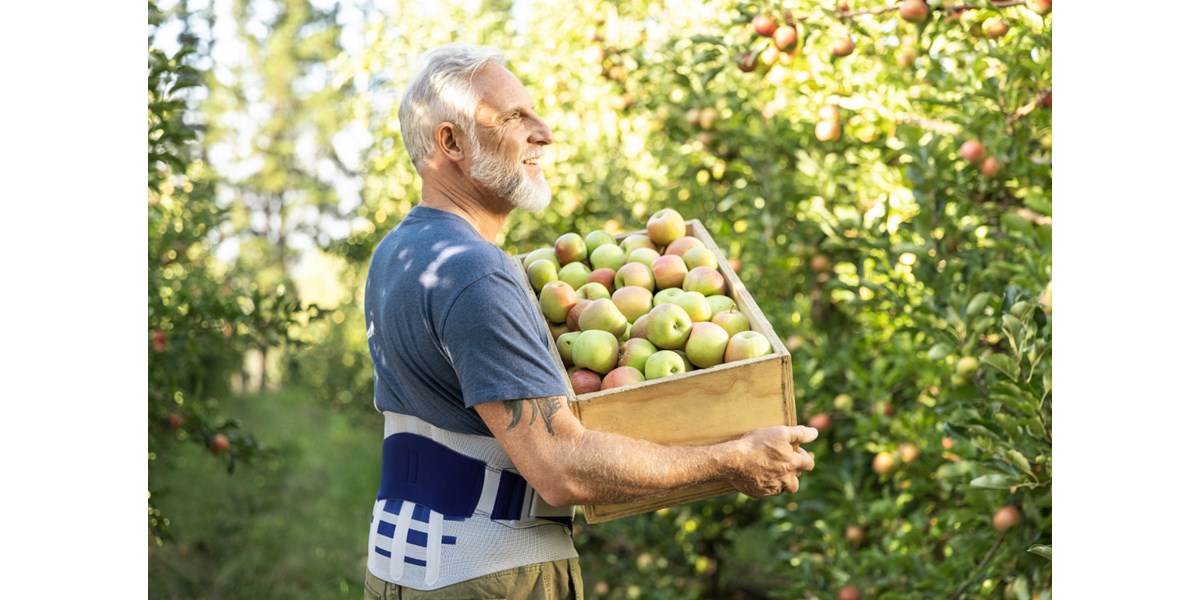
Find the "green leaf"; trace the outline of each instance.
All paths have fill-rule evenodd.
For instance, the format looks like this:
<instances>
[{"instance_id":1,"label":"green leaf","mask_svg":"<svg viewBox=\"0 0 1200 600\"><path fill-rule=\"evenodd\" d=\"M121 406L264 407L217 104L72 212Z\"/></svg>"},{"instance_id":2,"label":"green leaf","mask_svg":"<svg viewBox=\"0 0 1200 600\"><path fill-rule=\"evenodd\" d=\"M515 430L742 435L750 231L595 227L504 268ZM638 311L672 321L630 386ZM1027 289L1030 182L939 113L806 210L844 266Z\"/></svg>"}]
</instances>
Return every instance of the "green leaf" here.
<instances>
[{"instance_id":1,"label":"green leaf","mask_svg":"<svg viewBox=\"0 0 1200 600\"><path fill-rule=\"evenodd\" d=\"M929 350L928 355L931 360L940 360L951 354L955 349L949 344L942 342L936 344Z\"/></svg>"},{"instance_id":2,"label":"green leaf","mask_svg":"<svg viewBox=\"0 0 1200 600\"><path fill-rule=\"evenodd\" d=\"M981 311L992 300L993 296L990 292L980 292L974 296L967 306L966 313L969 316L973 316Z\"/></svg>"},{"instance_id":3,"label":"green leaf","mask_svg":"<svg viewBox=\"0 0 1200 600\"><path fill-rule=\"evenodd\" d=\"M1010 449L1006 454L1006 455L1015 467L1036 480L1036 476L1034 474L1027 458L1020 452L1014 449Z\"/></svg>"},{"instance_id":4,"label":"green leaf","mask_svg":"<svg viewBox=\"0 0 1200 600\"><path fill-rule=\"evenodd\" d=\"M1034 554L1042 557L1048 560L1052 560L1051 551L1052 553L1052 545L1033 545L1027 549L1027 551Z\"/></svg>"},{"instance_id":5,"label":"green leaf","mask_svg":"<svg viewBox=\"0 0 1200 600\"><path fill-rule=\"evenodd\" d=\"M975 478L970 482L970 486L987 489L1008 489L1022 483L1022 480L1014 476L1004 474L994 473Z\"/></svg>"},{"instance_id":6,"label":"green leaf","mask_svg":"<svg viewBox=\"0 0 1200 600\"><path fill-rule=\"evenodd\" d=\"M983 357L980 361L985 365L991 367L1015 382L1019 380L1019 369L1015 361L1009 356L1002 354L993 353Z\"/></svg>"}]
</instances>

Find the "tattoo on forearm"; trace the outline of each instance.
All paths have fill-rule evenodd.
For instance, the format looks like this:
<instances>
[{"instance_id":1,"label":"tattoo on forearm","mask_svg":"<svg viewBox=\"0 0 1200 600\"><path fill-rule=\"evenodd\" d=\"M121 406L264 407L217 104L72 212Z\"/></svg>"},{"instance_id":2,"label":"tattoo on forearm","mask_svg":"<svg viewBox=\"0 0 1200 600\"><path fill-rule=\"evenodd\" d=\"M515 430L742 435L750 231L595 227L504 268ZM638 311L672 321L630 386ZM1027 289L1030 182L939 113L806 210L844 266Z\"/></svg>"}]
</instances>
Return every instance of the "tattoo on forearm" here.
<instances>
[{"instance_id":1,"label":"tattoo on forearm","mask_svg":"<svg viewBox=\"0 0 1200 600\"><path fill-rule=\"evenodd\" d=\"M561 401L557 396L542 398L505 401L504 407L506 412L511 416L511 421L507 428L511 429L516 427L522 420L525 403L528 402L530 407L530 415L529 424L532 425L537 419L539 411L549 434L554 435L554 431L551 424L552 417L561 409Z\"/></svg>"}]
</instances>

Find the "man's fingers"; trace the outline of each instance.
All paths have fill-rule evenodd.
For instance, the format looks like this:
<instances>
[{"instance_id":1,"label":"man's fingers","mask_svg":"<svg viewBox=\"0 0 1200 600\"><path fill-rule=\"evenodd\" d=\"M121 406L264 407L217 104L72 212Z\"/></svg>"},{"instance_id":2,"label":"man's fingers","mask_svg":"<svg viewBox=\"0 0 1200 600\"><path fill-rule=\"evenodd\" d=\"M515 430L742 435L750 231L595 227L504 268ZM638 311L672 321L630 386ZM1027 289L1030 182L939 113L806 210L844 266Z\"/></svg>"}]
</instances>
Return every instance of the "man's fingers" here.
<instances>
[{"instance_id":1,"label":"man's fingers","mask_svg":"<svg viewBox=\"0 0 1200 600\"><path fill-rule=\"evenodd\" d=\"M789 427L789 442L793 444L800 443L807 443L816 440L818 436L818 430L807 426L796 425Z\"/></svg>"},{"instance_id":2,"label":"man's fingers","mask_svg":"<svg viewBox=\"0 0 1200 600\"><path fill-rule=\"evenodd\" d=\"M815 466L815 460L812 455L803 449L799 449L796 453L796 458L797 458L795 470L807 472L811 471Z\"/></svg>"}]
</instances>

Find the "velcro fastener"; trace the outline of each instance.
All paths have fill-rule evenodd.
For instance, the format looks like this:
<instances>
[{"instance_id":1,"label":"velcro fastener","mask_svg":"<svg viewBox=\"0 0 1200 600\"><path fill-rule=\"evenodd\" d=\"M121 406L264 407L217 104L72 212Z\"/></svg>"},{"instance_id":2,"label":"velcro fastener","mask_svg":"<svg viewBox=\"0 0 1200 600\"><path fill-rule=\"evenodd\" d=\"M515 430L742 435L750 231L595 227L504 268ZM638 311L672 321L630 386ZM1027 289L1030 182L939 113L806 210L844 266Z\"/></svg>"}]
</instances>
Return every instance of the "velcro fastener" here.
<instances>
[{"instance_id":1,"label":"velcro fastener","mask_svg":"<svg viewBox=\"0 0 1200 600\"><path fill-rule=\"evenodd\" d=\"M497 488L496 499L492 511L491 518L495 520L519 520L529 516L525 514L526 507L526 493L528 485L524 478L514 473L507 471L501 471Z\"/></svg>"},{"instance_id":2,"label":"velcro fastener","mask_svg":"<svg viewBox=\"0 0 1200 600\"><path fill-rule=\"evenodd\" d=\"M396 433L383 439L382 470L378 499L397 498L417 503L451 518L467 518L473 515L484 484L485 462L462 454L428 438L412 433ZM523 478L520 483L522 498L524 483ZM520 514L521 503L517 503L518 518Z\"/></svg>"}]
</instances>

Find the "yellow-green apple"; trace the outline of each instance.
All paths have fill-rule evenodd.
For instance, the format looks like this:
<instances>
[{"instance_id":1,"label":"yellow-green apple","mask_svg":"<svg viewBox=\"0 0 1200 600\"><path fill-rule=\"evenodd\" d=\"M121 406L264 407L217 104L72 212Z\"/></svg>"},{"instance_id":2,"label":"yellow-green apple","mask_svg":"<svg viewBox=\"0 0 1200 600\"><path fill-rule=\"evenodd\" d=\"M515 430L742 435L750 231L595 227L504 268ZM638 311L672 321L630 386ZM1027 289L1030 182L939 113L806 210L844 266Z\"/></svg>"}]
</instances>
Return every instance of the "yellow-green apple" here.
<instances>
[{"instance_id":1,"label":"yellow-green apple","mask_svg":"<svg viewBox=\"0 0 1200 600\"><path fill-rule=\"evenodd\" d=\"M594 269L589 275L587 281L599 283L603 285L610 293L615 290L614 281L616 270L609 268Z\"/></svg>"},{"instance_id":2,"label":"yellow-green apple","mask_svg":"<svg viewBox=\"0 0 1200 600\"><path fill-rule=\"evenodd\" d=\"M656 289L676 288L680 287L688 271L686 264L681 255L667 254L654 259L650 266L655 279Z\"/></svg>"},{"instance_id":3,"label":"yellow-green apple","mask_svg":"<svg viewBox=\"0 0 1200 600\"><path fill-rule=\"evenodd\" d=\"M573 365L572 351L571 349L574 342L581 332L577 331L570 331L559 336L556 341L556 348L565 366L569 367Z\"/></svg>"},{"instance_id":4,"label":"yellow-green apple","mask_svg":"<svg viewBox=\"0 0 1200 600\"><path fill-rule=\"evenodd\" d=\"M692 291L686 291L672 302L684 309L693 323L706 322L710 320L712 315L711 309L704 295L698 292Z\"/></svg>"},{"instance_id":5,"label":"yellow-green apple","mask_svg":"<svg viewBox=\"0 0 1200 600\"><path fill-rule=\"evenodd\" d=\"M614 287L618 290L624 287L633 286L641 287L653 292L655 288L655 279L649 267L644 264L637 262L631 262L623 265L617 269L614 279Z\"/></svg>"},{"instance_id":6,"label":"yellow-green apple","mask_svg":"<svg viewBox=\"0 0 1200 600\"><path fill-rule=\"evenodd\" d=\"M548 283L542 288L539 298L540 307L544 316L552 323L564 323L568 312L578 301L578 297L571 285L564 281L555 280Z\"/></svg>"},{"instance_id":7,"label":"yellow-green apple","mask_svg":"<svg viewBox=\"0 0 1200 600\"><path fill-rule=\"evenodd\" d=\"M560 264L565 265L574 262L581 262L587 260L588 256L587 247L583 237L574 232L569 232L561 235L556 241L554 246L555 252Z\"/></svg>"},{"instance_id":8,"label":"yellow-green apple","mask_svg":"<svg viewBox=\"0 0 1200 600\"><path fill-rule=\"evenodd\" d=\"M750 327L748 319L744 314L735 309L729 309L712 314L711 322L720 326L726 330L731 336L744 331L749 331Z\"/></svg>"},{"instance_id":9,"label":"yellow-green apple","mask_svg":"<svg viewBox=\"0 0 1200 600\"><path fill-rule=\"evenodd\" d=\"M618 245L609 243L601 245L591 252L590 257L591 265L593 269L604 268L609 268L615 271L619 270L625 263L625 253Z\"/></svg>"},{"instance_id":10,"label":"yellow-green apple","mask_svg":"<svg viewBox=\"0 0 1200 600\"><path fill-rule=\"evenodd\" d=\"M618 366L626 366L635 368L640 371L644 371L645 362L649 356L658 351L658 349L653 343L646 339L638 337L631 337L630 339L622 343L619 349Z\"/></svg>"},{"instance_id":11,"label":"yellow-green apple","mask_svg":"<svg viewBox=\"0 0 1200 600\"><path fill-rule=\"evenodd\" d=\"M652 308L653 295L651 291L639 286L628 286L615 289L611 299L630 324L640 317L648 313Z\"/></svg>"},{"instance_id":12,"label":"yellow-green apple","mask_svg":"<svg viewBox=\"0 0 1200 600\"><path fill-rule=\"evenodd\" d=\"M683 358L677 353L670 350L661 350L656 352L646 359L644 373L647 380L652 380L666 377L686 372L686 366Z\"/></svg>"},{"instance_id":13,"label":"yellow-green apple","mask_svg":"<svg viewBox=\"0 0 1200 600\"><path fill-rule=\"evenodd\" d=\"M699 266L705 266L716 269L718 265L716 254L711 250L705 247L697 247L686 250L682 256L688 269L692 270Z\"/></svg>"},{"instance_id":14,"label":"yellow-green apple","mask_svg":"<svg viewBox=\"0 0 1200 600\"><path fill-rule=\"evenodd\" d=\"M642 383L646 379L642 372L633 367L625 366L618 366L611 371L602 379L600 389L604 390Z\"/></svg>"},{"instance_id":15,"label":"yellow-green apple","mask_svg":"<svg viewBox=\"0 0 1200 600\"><path fill-rule=\"evenodd\" d=\"M666 303L675 303L679 296L683 294L684 290L678 287L674 287L672 288L662 289L655 293L653 302L653 306L657 307L661 304Z\"/></svg>"},{"instance_id":16,"label":"yellow-green apple","mask_svg":"<svg viewBox=\"0 0 1200 600\"><path fill-rule=\"evenodd\" d=\"M713 314L731 309L736 307L736 302L729 296L722 294L715 294L711 295L707 295L706 300L712 309Z\"/></svg>"},{"instance_id":17,"label":"yellow-green apple","mask_svg":"<svg viewBox=\"0 0 1200 600\"><path fill-rule=\"evenodd\" d=\"M638 338L645 339L647 338L646 329L646 324L648 321L648 313L637 318L631 325L630 334L630 338Z\"/></svg>"},{"instance_id":18,"label":"yellow-green apple","mask_svg":"<svg viewBox=\"0 0 1200 600\"><path fill-rule=\"evenodd\" d=\"M570 379L573 391L577 395L600 391L602 382L601 376L595 372L584 368L573 368L570 373Z\"/></svg>"},{"instance_id":19,"label":"yellow-green apple","mask_svg":"<svg viewBox=\"0 0 1200 600\"><path fill-rule=\"evenodd\" d=\"M576 290L586 283L591 270L584 262L573 262L562 266L558 271L558 279L567 282L572 288Z\"/></svg>"},{"instance_id":20,"label":"yellow-green apple","mask_svg":"<svg viewBox=\"0 0 1200 600\"><path fill-rule=\"evenodd\" d=\"M631 234L620 240L619 245L625 253L627 258L635 249L645 248L657 251L657 247L648 235L640 234Z\"/></svg>"},{"instance_id":21,"label":"yellow-green apple","mask_svg":"<svg viewBox=\"0 0 1200 600\"><path fill-rule=\"evenodd\" d=\"M692 330L684 348L688 361L700 368L708 368L724 362L724 356L730 337L727 331L720 326L709 322L698 322L693 324Z\"/></svg>"},{"instance_id":22,"label":"yellow-green apple","mask_svg":"<svg viewBox=\"0 0 1200 600\"><path fill-rule=\"evenodd\" d=\"M673 209L665 208L653 213L647 222L646 231L650 239L655 243L661 246L667 246L672 242L686 235L686 225L682 215Z\"/></svg>"},{"instance_id":23,"label":"yellow-green apple","mask_svg":"<svg viewBox=\"0 0 1200 600\"><path fill-rule=\"evenodd\" d=\"M753 330L747 330L731 335L729 339L724 357L726 363L755 358L771 354L773 350L769 341L763 334Z\"/></svg>"},{"instance_id":24,"label":"yellow-green apple","mask_svg":"<svg viewBox=\"0 0 1200 600\"><path fill-rule=\"evenodd\" d=\"M578 324L581 331L598 330L607 331L615 337L623 336L628 325L628 321L617 306L611 299L602 298L593 300L580 314L578 318Z\"/></svg>"},{"instance_id":25,"label":"yellow-green apple","mask_svg":"<svg viewBox=\"0 0 1200 600\"><path fill-rule=\"evenodd\" d=\"M611 298L611 294L605 286L596 282L586 282L576 291L580 299L585 299L594 300L604 298Z\"/></svg>"},{"instance_id":26,"label":"yellow-green apple","mask_svg":"<svg viewBox=\"0 0 1200 600\"><path fill-rule=\"evenodd\" d=\"M619 343L616 337L610 331L598 330L592 330L582 331L572 345L572 360L577 367L588 369L601 375L606 374L616 366L619 350Z\"/></svg>"},{"instance_id":27,"label":"yellow-green apple","mask_svg":"<svg viewBox=\"0 0 1200 600\"><path fill-rule=\"evenodd\" d=\"M549 330L553 340L557 340L561 335L570 331L570 327L565 323L549 323L548 321Z\"/></svg>"},{"instance_id":28,"label":"yellow-green apple","mask_svg":"<svg viewBox=\"0 0 1200 600\"><path fill-rule=\"evenodd\" d=\"M723 276L715 268L704 266L698 266L689 270L682 285L683 291L696 291L705 296L724 294L726 289L726 284Z\"/></svg>"},{"instance_id":29,"label":"yellow-green apple","mask_svg":"<svg viewBox=\"0 0 1200 600\"><path fill-rule=\"evenodd\" d=\"M627 256L626 263L635 262L643 264L652 269L654 261L661 256L655 248L634 248Z\"/></svg>"},{"instance_id":30,"label":"yellow-green apple","mask_svg":"<svg viewBox=\"0 0 1200 600\"><path fill-rule=\"evenodd\" d=\"M551 281L558 279L558 270L555 263L548 259L541 259L533 261L526 270L532 289L539 290Z\"/></svg>"},{"instance_id":31,"label":"yellow-green apple","mask_svg":"<svg viewBox=\"0 0 1200 600\"><path fill-rule=\"evenodd\" d=\"M647 316L646 333L649 340L661 349L678 349L684 346L692 328L692 322L686 311L677 305L670 303L663 303L651 309Z\"/></svg>"},{"instance_id":32,"label":"yellow-green apple","mask_svg":"<svg viewBox=\"0 0 1200 600\"><path fill-rule=\"evenodd\" d=\"M580 329L578 321L580 315L584 309L593 302L593 300L585 299L580 299L568 312L565 322L569 331L579 331Z\"/></svg>"},{"instance_id":33,"label":"yellow-green apple","mask_svg":"<svg viewBox=\"0 0 1200 600\"><path fill-rule=\"evenodd\" d=\"M666 255L675 255L682 256L687 251L696 247L704 247L704 243L698 238L691 236L684 236L672 242L667 246L663 254Z\"/></svg>"},{"instance_id":34,"label":"yellow-green apple","mask_svg":"<svg viewBox=\"0 0 1200 600\"><path fill-rule=\"evenodd\" d=\"M872 468L878 475L887 475L895 468L895 457L889 452L881 451L872 459Z\"/></svg>"},{"instance_id":35,"label":"yellow-green apple","mask_svg":"<svg viewBox=\"0 0 1200 600\"><path fill-rule=\"evenodd\" d=\"M527 254L523 260L523 267L527 269L534 261L542 259L547 259L552 261L556 269L560 267L562 263L559 263L555 252L552 247L545 247L536 249Z\"/></svg>"},{"instance_id":36,"label":"yellow-green apple","mask_svg":"<svg viewBox=\"0 0 1200 600\"><path fill-rule=\"evenodd\" d=\"M687 357L686 353L684 349L676 349L670 351L679 355L683 362L684 366L684 372L690 372L696 369L696 366L689 361Z\"/></svg>"},{"instance_id":37,"label":"yellow-green apple","mask_svg":"<svg viewBox=\"0 0 1200 600\"><path fill-rule=\"evenodd\" d=\"M585 236L585 243L587 248L587 252L589 256L600 246L606 244L615 244L615 238L606 232L601 230L597 230L591 232Z\"/></svg>"},{"instance_id":38,"label":"yellow-green apple","mask_svg":"<svg viewBox=\"0 0 1200 600\"><path fill-rule=\"evenodd\" d=\"M624 332L618 339L619 343L623 343L631 338L632 324L627 322Z\"/></svg>"}]
</instances>

